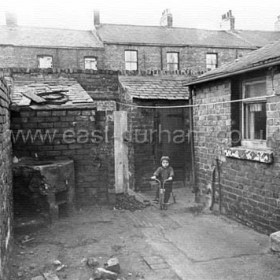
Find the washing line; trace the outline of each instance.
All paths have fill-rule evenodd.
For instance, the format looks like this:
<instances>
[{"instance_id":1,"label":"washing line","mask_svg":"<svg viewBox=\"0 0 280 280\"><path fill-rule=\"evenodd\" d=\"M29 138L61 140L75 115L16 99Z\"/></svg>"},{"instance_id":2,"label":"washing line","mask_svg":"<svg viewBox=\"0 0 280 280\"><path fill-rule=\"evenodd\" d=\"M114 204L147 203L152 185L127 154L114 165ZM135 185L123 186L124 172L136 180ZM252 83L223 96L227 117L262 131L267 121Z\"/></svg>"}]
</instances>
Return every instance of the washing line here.
<instances>
[{"instance_id":1,"label":"washing line","mask_svg":"<svg viewBox=\"0 0 280 280\"><path fill-rule=\"evenodd\" d=\"M246 101L246 102L251 101L256 101L260 100L263 101L263 99L271 97L273 97L276 95L268 95L266 96L256 97L241 99L225 101L215 102L211 103L207 103L188 105L181 105L167 106L169 105L163 106L152 106L146 105L148 106L142 105L132 104L120 102L115 102L118 104L123 106L139 108L156 109L176 108L187 108L196 107L213 105L217 105L231 103L241 102Z\"/></svg>"}]
</instances>

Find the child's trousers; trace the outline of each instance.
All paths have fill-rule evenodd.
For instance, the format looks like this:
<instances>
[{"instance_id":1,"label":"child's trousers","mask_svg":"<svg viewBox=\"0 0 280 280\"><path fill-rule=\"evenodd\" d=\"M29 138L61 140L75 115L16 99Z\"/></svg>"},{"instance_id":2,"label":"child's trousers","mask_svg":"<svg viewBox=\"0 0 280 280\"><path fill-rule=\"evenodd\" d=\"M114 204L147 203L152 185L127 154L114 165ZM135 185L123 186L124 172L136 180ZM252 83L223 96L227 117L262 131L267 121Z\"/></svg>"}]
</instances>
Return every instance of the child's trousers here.
<instances>
[{"instance_id":1,"label":"child's trousers","mask_svg":"<svg viewBox=\"0 0 280 280\"><path fill-rule=\"evenodd\" d=\"M172 190L172 182L166 182L165 185L164 203L168 203ZM157 187L156 195L156 199L159 199L159 192L160 186Z\"/></svg>"}]
</instances>

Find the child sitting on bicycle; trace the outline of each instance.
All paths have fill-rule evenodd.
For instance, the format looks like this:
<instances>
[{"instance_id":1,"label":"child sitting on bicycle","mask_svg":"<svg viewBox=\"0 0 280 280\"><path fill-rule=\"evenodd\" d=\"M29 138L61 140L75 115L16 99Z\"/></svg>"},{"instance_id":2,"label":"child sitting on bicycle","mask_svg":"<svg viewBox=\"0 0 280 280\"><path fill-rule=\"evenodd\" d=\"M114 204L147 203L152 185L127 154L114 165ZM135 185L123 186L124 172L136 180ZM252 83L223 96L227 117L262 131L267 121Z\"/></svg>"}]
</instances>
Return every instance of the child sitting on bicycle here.
<instances>
[{"instance_id":1,"label":"child sitting on bicycle","mask_svg":"<svg viewBox=\"0 0 280 280\"><path fill-rule=\"evenodd\" d=\"M162 185L164 181L168 180L168 182L166 182L164 186L165 188L164 198L164 202L165 204L168 203L172 189L172 181L174 176L174 172L173 168L169 165L170 159L168 156L162 156L161 159L161 166L156 169L158 170L156 170L151 178L152 179L159 179L161 182ZM156 196L154 200L154 201L158 202L159 200L159 190L160 186L159 185L156 192Z\"/></svg>"}]
</instances>

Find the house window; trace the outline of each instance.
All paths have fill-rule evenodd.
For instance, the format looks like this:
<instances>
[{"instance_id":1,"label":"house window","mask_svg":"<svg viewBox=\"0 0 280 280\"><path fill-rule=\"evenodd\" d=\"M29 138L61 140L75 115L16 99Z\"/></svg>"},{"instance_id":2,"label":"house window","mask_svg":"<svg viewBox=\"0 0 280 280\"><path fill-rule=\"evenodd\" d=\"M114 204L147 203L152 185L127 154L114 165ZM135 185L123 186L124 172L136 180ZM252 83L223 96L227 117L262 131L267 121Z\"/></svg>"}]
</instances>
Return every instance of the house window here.
<instances>
[{"instance_id":1,"label":"house window","mask_svg":"<svg viewBox=\"0 0 280 280\"><path fill-rule=\"evenodd\" d=\"M53 60L52 56L38 56L38 67L41 68L52 68L53 66Z\"/></svg>"},{"instance_id":2,"label":"house window","mask_svg":"<svg viewBox=\"0 0 280 280\"><path fill-rule=\"evenodd\" d=\"M126 50L125 53L125 69L128 70L137 70L138 68L138 64L137 51L131 50Z\"/></svg>"},{"instance_id":3,"label":"house window","mask_svg":"<svg viewBox=\"0 0 280 280\"><path fill-rule=\"evenodd\" d=\"M167 70L170 71L174 71L179 69L179 53L174 52L171 52L167 53Z\"/></svg>"},{"instance_id":4,"label":"house window","mask_svg":"<svg viewBox=\"0 0 280 280\"><path fill-rule=\"evenodd\" d=\"M250 147L266 147L266 91L266 80L252 80L250 81L246 81L243 83L242 90L243 97L242 106L242 132L243 130L242 145Z\"/></svg>"},{"instance_id":5,"label":"house window","mask_svg":"<svg viewBox=\"0 0 280 280\"><path fill-rule=\"evenodd\" d=\"M85 69L97 70L97 58L95 57L85 57L84 59L85 65Z\"/></svg>"},{"instance_id":6,"label":"house window","mask_svg":"<svg viewBox=\"0 0 280 280\"><path fill-rule=\"evenodd\" d=\"M213 70L214 69L218 67L218 57L216 53L209 53L207 54L206 55L206 67L207 71Z\"/></svg>"}]
</instances>

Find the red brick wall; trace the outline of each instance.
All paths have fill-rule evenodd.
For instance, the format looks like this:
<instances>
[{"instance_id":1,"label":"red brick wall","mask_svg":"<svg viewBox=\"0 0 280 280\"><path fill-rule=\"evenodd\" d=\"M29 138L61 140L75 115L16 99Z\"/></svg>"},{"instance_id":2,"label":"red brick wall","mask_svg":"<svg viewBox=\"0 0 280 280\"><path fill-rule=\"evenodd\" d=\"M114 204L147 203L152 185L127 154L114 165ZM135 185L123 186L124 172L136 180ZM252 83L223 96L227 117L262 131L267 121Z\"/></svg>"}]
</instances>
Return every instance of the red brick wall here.
<instances>
[{"instance_id":1,"label":"red brick wall","mask_svg":"<svg viewBox=\"0 0 280 280\"><path fill-rule=\"evenodd\" d=\"M10 132L10 116L9 109L10 101L9 92L7 87L1 78L0 83L0 222L0 233L0 279L7 280L9 279L8 274L8 267L7 263L9 255L11 244L11 227L13 222L12 217L13 217L12 208L12 171L11 167L12 161L12 154Z\"/></svg>"},{"instance_id":2,"label":"red brick wall","mask_svg":"<svg viewBox=\"0 0 280 280\"><path fill-rule=\"evenodd\" d=\"M197 47L169 47L147 46L136 46L105 44L104 61L104 65L105 69L120 70L125 70L125 50L138 50L138 70L151 70L158 69L167 70L166 52L179 52L179 66L181 70L191 69L197 71L206 71L206 53L210 52L218 53L218 62L219 66L227 62L232 61L240 56L253 51L250 49L211 48Z\"/></svg>"},{"instance_id":3,"label":"red brick wall","mask_svg":"<svg viewBox=\"0 0 280 280\"><path fill-rule=\"evenodd\" d=\"M267 98L267 144L273 151L274 160L272 164L266 164L258 162L231 158L224 158L225 162L221 163L222 204L226 213L250 226L262 231L269 233L280 229L280 213L279 208L280 202L280 193L279 189L280 177L279 173L280 163L280 136L279 129L280 117L279 113L280 107L280 96ZM214 82L197 87L194 99L194 104L199 104L199 107L194 107L194 140L197 183L200 188L204 188L210 181L211 175L211 168L214 161L227 147L231 147L230 133L231 129L231 110L232 106L228 103L212 105L206 105L209 103L224 101L229 101L231 98L231 86L230 81L224 81L220 82ZM280 93L280 75L279 73L274 76L274 81L275 91ZM272 87L271 76L267 77L267 95L272 94ZM218 137L218 135L224 135L224 137Z\"/></svg>"},{"instance_id":4,"label":"red brick wall","mask_svg":"<svg viewBox=\"0 0 280 280\"><path fill-rule=\"evenodd\" d=\"M104 69L103 58L103 50L95 50L91 48L87 49L70 49L48 48L22 47L6 46L0 46L0 68L17 67L21 67L34 68L38 67L38 62L37 55L49 55L53 57L53 68L73 68L84 69L84 56L93 56L97 57L98 65L97 63L98 69Z\"/></svg>"},{"instance_id":5,"label":"red brick wall","mask_svg":"<svg viewBox=\"0 0 280 280\"><path fill-rule=\"evenodd\" d=\"M85 204L93 204L100 201L104 203L107 199L108 189L114 188L114 162L113 123L111 111L104 112L98 111L94 108L80 108L76 107L72 109L50 110L31 110L23 109L18 112L13 112L12 116L13 144L14 154L20 158L25 156L29 157L33 157L37 156L42 159L52 158L57 159L66 157L74 160L76 189L76 196L78 205ZM47 131L53 140L42 140L41 136L46 135ZM107 137L104 133L108 130ZM37 138L34 137L37 131ZM25 138L30 133L28 139ZM30 135L34 138L32 140ZM100 136L97 138L93 136Z\"/></svg>"}]
</instances>

